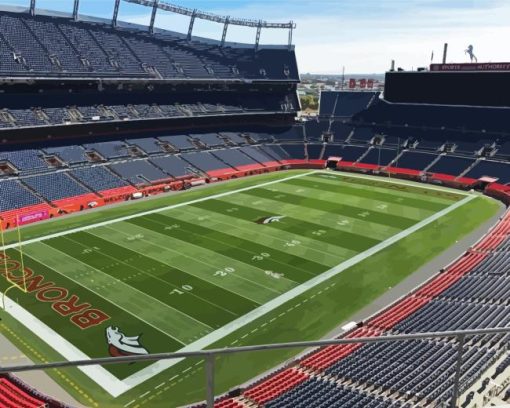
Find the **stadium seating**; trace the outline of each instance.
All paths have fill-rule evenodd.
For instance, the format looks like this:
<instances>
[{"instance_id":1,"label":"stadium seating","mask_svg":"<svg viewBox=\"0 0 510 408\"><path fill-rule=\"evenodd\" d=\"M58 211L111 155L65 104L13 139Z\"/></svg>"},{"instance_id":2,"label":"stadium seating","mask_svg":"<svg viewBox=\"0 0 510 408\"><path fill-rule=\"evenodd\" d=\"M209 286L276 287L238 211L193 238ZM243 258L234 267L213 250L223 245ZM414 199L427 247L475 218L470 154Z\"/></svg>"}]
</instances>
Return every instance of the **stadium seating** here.
<instances>
[{"instance_id":1,"label":"stadium seating","mask_svg":"<svg viewBox=\"0 0 510 408\"><path fill-rule=\"evenodd\" d=\"M62 161L70 165L85 163L88 161L83 147L75 145L70 146L56 147L50 147L43 150L49 155L55 155L59 157Z\"/></svg>"},{"instance_id":2,"label":"stadium seating","mask_svg":"<svg viewBox=\"0 0 510 408\"><path fill-rule=\"evenodd\" d=\"M256 402L267 407L281 407L292 406L301 407L360 406L429 406L448 403L451 397L457 357L455 344L440 339L399 342L342 345L325 347L302 358L288 368L243 391L240 401ZM363 328L354 329L346 336L352 338L382 335L381 330L397 333L407 333L491 327L507 327L510 321L506 295L510 284L507 251L510 247L510 211L499 223L472 251L491 250L484 253L470 251L416 291L365 322ZM465 391L501 354L506 347L506 335L476 336L469 342L463 356L461 371L461 392ZM497 367L495 376L503 370L508 364L508 358ZM494 237L501 238L494 242Z\"/></svg>"},{"instance_id":3,"label":"stadium seating","mask_svg":"<svg viewBox=\"0 0 510 408\"><path fill-rule=\"evenodd\" d=\"M226 168L230 167L227 164L219 160L210 153L206 152L198 152L196 153L184 153L181 155L182 159L188 162L193 166L205 172Z\"/></svg>"},{"instance_id":4,"label":"stadium seating","mask_svg":"<svg viewBox=\"0 0 510 408\"><path fill-rule=\"evenodd\" d=\"M333 156L337 157L341 157L343 161L350 162L356 162L361 156L367 152L368 147L357 146L345 145L340 146L336 145L327 145L325 150L324 159Z\"/></svg>"},{"instance_id":5,"label":"stadium seating","mask_svg":"<svg viewBox=\"0 0 510 408\"><path fill-rule=\"evenodd\" d=\"M363 92L341 91L322 91L320 98L320 106L319 115L322 117L334 117L338 118L343 117L350 117L364 110L379 97L379 92Z\"/></svg>"},{"instance_id":6,"label":"stadium seating","mask_svg":"<svg viewBox=\"0 0 510 408\"><path fill-rule=\"evenodd\" d=\"M19 183L19 181L7 180L5 181L0 181L0 212L21 208L41 203L43 201Z\"/></svg>"},{"instance_id":7,"label":"stadium seating","mask_svg":"<svg viewBox=\"0 0 510 408\"><path fill-rule=\"evenodd\" d=\"M484 160L478 162L469 172L464 175L467 177L475 178L477 179L485 176L498 178L499 183L505 184L510 182L510 163L506 162L499 162L488 160Z\"/></svg>"},{"instance_id":8,"label":"stadium seating","mask_svg":"<svg viewBox=\"0 0 510 408\"><path fill-rule=\"evenodd\" d=\"M78 24L61 17L8 13L4 12L0 17L0 32L4 39L0 51L4 62L0 67L0 72L12 74L35 75L39 74L65 76L88 76L92 74L104 76L121 76L139 78L161 77L166 78L212 78L231 79L241 77L262 80L298 80L297 68L293 52L284 48L276 49L261 49L257 52L249 48L228 47L220 49L218 45L196 42L190 43L181 40L179 36L168 31L153 36L136 29L112 29L105 19L104 24L97 19L91 24L83 17Z\"/></svg>"},{"instance_id":9,"label":"stadium seating","mask_svg":"<svg viewBox=\"0 0 510 408\"><path fill-rule=\"evenodd\" d=\"M146 160L136 160L127 162L115 163L109 166L112 171L133 185L144 185L168 179L170 178L170 176L157 168Z\"/></svg>"},{"instance_id":10,"label":"stadium seating","mask_svg":"<svg viewBox=\"0 0 510 408\"><path fill-rule=\"evenodd\" d=\"M280 145L292 158L297 159L303 159L305 154L304 144L300 143L302 144L282 144Z\"/></svg>"},{"instance_id":11,"label":"stadium seating","mask_svg":"<svg viewBox=\"0 0 510 408\"><path fill-rule=\"evenodd\" d=\"M0 403L2 407L9 408L38 408L46 406L46 403L42 400L36 398L31 395L8 379L6 378L0 378Z\"/></svg>"},{"instance_id":12,"label":"stadium seating","mask_svg":"<svg viewBox=\"0 0 510 408\"><path fill-rule=\"evenodd\" d=\"M472 159L452 156L441 156L440 159L426 170L433 173L441 173L451 175L458 176L465 171L472 165L476 162Z\"/></svg>"},{"instance_id":13,"label":"stadium seating","mask_svg":"<svg viewBox=\"0 0 510 408\"><path fill-rule=\"evenodd\" d=\"M393 165L396 167L418 170L424 170L436 159L435 155L428 153L418 152L420 151L407 150L402 153L397 159Z\"/></svg>"},{"instance_id":14,"label":"stadium seating","mask_svg":"<svg viewBox=\"0 0 510 408\"><path fill-rule=\"evenodd\" d=\"M0 152L0 163L4 161L9 163L13 165L19 172L23 173L46 169L50 166L41 158L42 155L39 151L31 149L27 150L23 149L21 150L17 150L5 152Z\"/></svg>"},{"instance_id":15,"label":"stadium seating","mask_svg":"<svg viewBox=\"0 0 510 408\"><path fill-rule=\"evenodd\" d=\"M226 149L222 150L217 150L212 152L212 154L225 163L230 166L235 168L240 166L257 164L255 160L248 156L238 149Z\"/></svg>"},{"instance_id":16,"label":"stadium seating","mask_svg":"<svg viewBox=\"0 0 510 408\"><path fill-rule=\"evenodd\" d=\"M128 155L127 147L124 143L115 141L109 142L104 142L85 144L84 147L88 150L93 150L99 153L103 157L108 160L126 157L130 156Z\"/></svg>"},{"instance_id":17,"label":"stadium seating","mask_svg":"<svg viewBox=\"0 0 510 408\"><path fill-rule=\"evenodd\" d=\"M144 138L127 139L126 142L129 146L135 146L139 148L147 154L154 154L163 152L160 145L156 139L151 137Z\"/></svg>"},{"instance_id":18,"label":"stadium seating","mask_svg":"<svg viewBox=\"0 0 510 408\"><path fill-rule=\"evenodd\" d=\"M119 178L106 168L106 166L96 166L92 167L85 167L76 169L70 172L70 174L93 191L100 192L106 190L122 187L128 185L126 182Z\"/></svg>"},{"instance_id":19,"label":"stadium seating","mask_svg":"<svg viewBox=\"0 0 510 408\"><path fill-rule=\"evenodd\" d=\"M191 150L196 149L196 146L192 144L189 137L184 135L177 135L175 136L169 136L159 137L160 141L168 143L173 146L177 150Z\"/></svg>"},{"instance_id":20,"label":"stadium seating","mask_svg":"<svg viewBox=\"0 0 510 408\"><path fill-rule=\"evenodd\" d=\"M370 149L368 153L359 161L365 163L376 164L382 166L386 166L390 164L396 157L398 153L397 150L381 148L379 147L375 147Z\"/></svg>"},{"instance_id":21,"label":"stadium seating","mask_svg":"<svg viewBox=\"0 0 510 408\"><path fill-rule=\"evenodd\" d=\"M63 172L59 172L55 173L52 173L24 178L23 182L46 199L49 201L54 201L70 197L78 196L90 193L90 191L71 178L70 176Z\"/></svg>"},{"instance_id":22,"label":"stadium seating","mask_svg":"<svg viewBox=\"0 0 510 408\"><path fill-rule=\"evenodd\" d=\"M176 178L186 177L194 174L192 169L190 165L186 162L181 159L177 156L165 156L163 157L156 157L151 159L151 163L173 177Z\"/></svg>"}]
</instances>

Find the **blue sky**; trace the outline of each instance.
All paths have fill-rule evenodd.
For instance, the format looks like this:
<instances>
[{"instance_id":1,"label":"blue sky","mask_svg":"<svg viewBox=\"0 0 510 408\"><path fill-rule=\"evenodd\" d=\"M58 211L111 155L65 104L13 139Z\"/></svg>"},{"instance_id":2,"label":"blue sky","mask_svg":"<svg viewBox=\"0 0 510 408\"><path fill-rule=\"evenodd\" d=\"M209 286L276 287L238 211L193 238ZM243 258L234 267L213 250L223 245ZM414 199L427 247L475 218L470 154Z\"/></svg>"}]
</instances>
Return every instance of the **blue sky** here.
<instances>
[{"instance_id":1,"label":"blue sky","mask_svg":"<svg viewBox=\"0 0 510 408\"><path fill-rule=\"evenodd\" d=\"M193 8L197 8L220 14L273 21L294 21L298 24L294 39L301 72L328 73L339 73L344 65L347 73L363 73L384 72L390 65L390 60L395 59L398 66L409 68L428 65L433 50L436 63L441 57L443 42L450 44L449 62L465 62L467 58L463 51L471 43L480 61L510 61L510 49L507 40L510 36L510 0L278 0L208 0L174 0L170 2ZM106 17L112 16L113 0L81 0L81 13ZM150 12L147 8L122 2L120 14L121 19L144 24L148 24ZM186 31L188 22L186 18L161 12L156 22L158 26L179 31ZM219 24L197 21L195 34L219 39L222 28ZM252 42L256 34L253 29L231 27L228 39L235 41ZM37 6L41 8L71 11L73 0L37 0ZM286 43L288 33L276 30L264 30L262 36L262 43ZM30 0L0 0L3 4L27 5Z\"/></svg>"}]
</instances>

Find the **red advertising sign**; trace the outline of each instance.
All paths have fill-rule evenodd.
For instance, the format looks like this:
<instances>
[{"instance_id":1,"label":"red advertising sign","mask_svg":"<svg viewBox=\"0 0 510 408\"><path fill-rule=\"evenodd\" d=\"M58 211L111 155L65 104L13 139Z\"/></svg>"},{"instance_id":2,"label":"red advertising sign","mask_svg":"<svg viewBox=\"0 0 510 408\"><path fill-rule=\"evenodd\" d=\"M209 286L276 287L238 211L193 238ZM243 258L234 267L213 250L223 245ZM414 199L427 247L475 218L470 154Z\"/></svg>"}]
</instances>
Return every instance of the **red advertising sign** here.
<instances>
[{"instance_id":1,"label":"red advertising sign","mask_svg":"<svg viewBox=\"0 0 510 408\"><path fill-rule=\"evenodd\" d=\"M368 79L367 82L367 88L372 89L374 86L374 80L372 79Z\"/></svg>"},{"instance_id":2,"label":"red advertising sign","mask_svg":"<svg viewBox=\"0 0 510 408\"><path fill-rule=\"evenodd\" d=\"M367 84L367 80L365 79L360 79L359 82L359 87L362 89L366 88Z\"/></svg>"},{"instance_id":3,"label":"red advertising sign","mask_svg":"<svg viewBox=\"0 0 510 408\"><path fill-rule=\"evenodd\" d=\"M356 86L356 79L352 79L354 78L350 79L349 80L349 87L350 89L354 89Z\"/></svg>"}]
</instances>

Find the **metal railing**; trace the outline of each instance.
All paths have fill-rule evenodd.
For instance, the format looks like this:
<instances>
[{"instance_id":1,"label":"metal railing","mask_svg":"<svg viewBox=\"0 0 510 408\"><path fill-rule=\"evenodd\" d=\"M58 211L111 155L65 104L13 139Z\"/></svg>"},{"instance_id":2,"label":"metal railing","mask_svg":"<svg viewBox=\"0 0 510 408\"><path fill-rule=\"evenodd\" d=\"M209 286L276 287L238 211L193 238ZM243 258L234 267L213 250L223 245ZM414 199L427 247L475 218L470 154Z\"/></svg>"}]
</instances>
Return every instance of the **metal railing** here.
<instances>
[{"instance_id":1,"label":"metal railing","mask_svg":"<svg viewBox=\"0 0 510 408\"><path fill-rule=\"evenodd\" d=\"M454 408L458 407L459 387L463 358L467 337L479 335L502 334L510 333L510 327L503 328L492 328L457 331L433 332L372 337L348 338L314 341L308 341L261 345L185 352L151 354L147 355L98 358L86 360L66 361L41 364L21 365L6 367L0 366L0 373L11 373L58 368L99 365L167 360L197 357L205 360L205 366L206 382L205 386L206 394L206 404L208 408L214 406L215 361L218 356L281 349L297 349L359 343L373 343L406 341L439 338L449 338L457 340L457 356L453 389L450 407Z\"/></svg>"}]
</instances>

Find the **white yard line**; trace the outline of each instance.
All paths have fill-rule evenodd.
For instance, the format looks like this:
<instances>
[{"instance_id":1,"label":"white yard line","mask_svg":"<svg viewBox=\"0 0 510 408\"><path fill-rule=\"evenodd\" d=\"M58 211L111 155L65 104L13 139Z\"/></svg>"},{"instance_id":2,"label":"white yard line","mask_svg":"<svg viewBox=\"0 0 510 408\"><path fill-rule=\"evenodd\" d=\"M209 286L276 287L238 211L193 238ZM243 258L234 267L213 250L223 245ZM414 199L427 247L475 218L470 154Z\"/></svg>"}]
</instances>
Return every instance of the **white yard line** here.
<instances>
[{"instance_id":1,"label":"white yard line","mask_svg":"<svg viewBox=\"0 0 510 408\"><path fill-rule=\"evenodd\" d=\"M124 286L126 290L131 290L140 293L141 296L145 296L150 299L151 302L159 303L164 310L169 309L169 312L183 315L188 319L192 319L199 325L205 329L211 329L213 328L195 319L181 311L151 296L128 284L120 280L114 278L109 276L116 281L116 285ZM119 304L111 299L105 299L111 304L127 313L163 334L173 339L182 344L184 344L185 340L176 337L164 330L147 321L143 318L133 312L129 311ZM68 274L64 274L57 271L51 266L47 264L39 258L37 258L37 262L48 268L57 272L57 273L73 282L78 286L82 287L99 297L104 299L104 296L88 285L84 285L84 283L72 277ZM60 252L65 257L73 258L73 262L79 263L96 272L99 274L104 274L104 272L95 268L72 256L60 250L50 247L52 250Z\"/></svg>"},{"instance_id":2,"label":"white yard line","mask_svg":"<svg viewBox=\"0 0 510 408\"><path fill-rule=\"evenodd\" d=\"M182 252L173 249L169 247L157 244L152 241L145 240L144 243L148 245L156 247L168 252L174 253L202 264L211 268L221 269L222 268L207 263L196 257L189 256ZM187 270L182 270L182 272L186 273L212 285L235 294L260 305L259 301L252 299L238 293L233 292L225 287L219 285L210 280L205 279L205 277L199 274L193 273ZM232 276L251 283L265 290L268 290L274 293L279 294L284 293L267 287L262 284L243 277L236 273L231 273ZM127 247L132 251L152 259L170 266L175 267L150 255L142 253L132 247ZM139 227L142 230L160 235L163 239L167 236L158 232ZM264 272L264 270L249 264L241 261L236 261L242 264L251 267L260 271L260 272ZM131 234L119 230L106 227L110 230L128 236ZM201 249L199 246L186 242L186 244ZM90 233L101 238L105 239L96 233Z\"/></svg>"},{"instance_id":3,"label":"white yard line","mask_svg":"<svg viewBox=\"0 0 510 408\"><path fill-rule=\"evenodd\" d=\"M85 354L66 339L52 329L18 304L5 296L5 311L26 327L30 331L40 338L67 360L90 360L90 357ZM95 382L103 387L111 396L118 396L132 388L99 365L79 367L80 370ZM106 341L103 347L107 348ZM1 292L0 296L4 296Z\"/></svg>"},{"instance_id":4,"label":"white yard line","mask_svg":"<svg viewBox=\"0 0 510 408\"><path fill-rule=\"evenodd\" d=\"M476 198L478 196L463 193L466 197L422 221L363 252L279 296L245 315L210 333L198 340L186 346L179 351L194 351L204 349L230 334L281 306L290 300L321 284L344 271L412 234ZM184 359L161 361L154 363L125 379L120 380L100 366L94 366L79 368L114 398L122 394L183 360ZM88 357L67 340L16 303L6 297L6 309L11 315L58 352L68 360L88 359ZM25 241L24 245L42 241L123 221L196 203L218 198L253 189L320 172L322 171L313 171L273 181L210 196L166 207L143 212L50 235ZM0 248L0 250L18 247L17 243Z\"/></svg>"},{"instance_id":5,"label":"white yard line","mask_svg":"<svg viewBox=\"0 0 510 408\"><path fill-rule=\"evenodd\" d=\"M202 202L214 199L217 199L246 191L279 183L289 180L304 177L319 172L318 170L309 172L283 178L276 180L238 189L201 198L181 203L146 211L109 220L97 223L75 228L60 232L32 239L26 240L21 242L21 245L26 245L51 239L104 226L111 225L120 222L153 214ZM2 251L19 247L20 243L14 243L0 247L0 251Z\"/></svg>"},{"instance_id":6,"label":"white yard line","mask_svg":"<svg viewBox=\"0 0 510 408\"><path fill-rule=\"evenodd\" d=\"M463 199L436 213L424 220L397 234L321 274L294 288L234 321L192 343L179 351L194 351L201 350L211 345L284 304L288 301L319 285L369 257L381 251L421 229L471 201L478 197L475 195L468 195ZM182 361L183 359L169 360L159 361L147 367L125 379L124 383L130 387L134 387L149 379L156 374Z\"/></svg>"}]
</instances>

